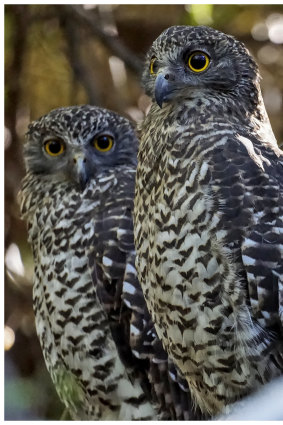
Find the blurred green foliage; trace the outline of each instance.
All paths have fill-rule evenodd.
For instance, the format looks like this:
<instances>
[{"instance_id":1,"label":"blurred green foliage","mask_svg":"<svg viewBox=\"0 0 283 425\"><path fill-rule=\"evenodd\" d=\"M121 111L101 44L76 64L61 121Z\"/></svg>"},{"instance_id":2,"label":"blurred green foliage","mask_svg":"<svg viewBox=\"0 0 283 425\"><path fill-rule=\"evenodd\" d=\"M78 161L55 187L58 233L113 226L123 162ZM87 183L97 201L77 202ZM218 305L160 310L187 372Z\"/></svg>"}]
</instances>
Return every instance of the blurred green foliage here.
<instances>
[{"instance_id":1,"label":"blurred green foliage","mask_svg":"<svg viewBox=\"0 0 283 425\"><path fill-rule=\"evenodd\" d=\"M112 109L138 120L142 118L148 104L139 83L139 76L142 70L142 60L151 43L166 27L177 24L210 25L219 30L232 34L247 45L259 64L262 76L262 87L267 109L279 144L283 141L282 99L283 85L283 40L280 36L283 32L283 5L178 5L93 5L81 6L44 5L5 5L5 127L5 241L6 249L5 324L15 336L15 342L7 345L5 357L5 419L60 419L63 410L47 373L35 331L32 307L32 266L31 251L27 243L25 226L20 220L16 197L24 170L22 155L22 142L29 122L52 109L60 106L82 103L91 103Z\"/></svg>"}]
</instances>

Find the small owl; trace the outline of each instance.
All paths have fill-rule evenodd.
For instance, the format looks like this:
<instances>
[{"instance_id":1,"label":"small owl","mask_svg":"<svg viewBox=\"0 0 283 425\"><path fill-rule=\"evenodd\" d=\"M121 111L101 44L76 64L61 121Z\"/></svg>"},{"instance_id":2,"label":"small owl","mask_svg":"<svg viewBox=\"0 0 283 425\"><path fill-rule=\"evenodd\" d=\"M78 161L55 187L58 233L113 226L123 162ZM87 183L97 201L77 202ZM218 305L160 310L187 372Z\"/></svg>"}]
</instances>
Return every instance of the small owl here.
<instances>
[{"instance_id":1,"label":"small owl","mask_svg":"<svg viewBox=\"0 0 283 425\"><path fill-rule=\"evenodd\" d=\"M32 247L35 267L33 297L37 331L47 367L60 397L75 420L99 420L189 419L197 416L192 409L190 395L187 384L168 357L156 335L136 274L132 215L136 162L137 142L133 126L124 118L108 110L86 105L56 109L30 125L24 150L27 173L23 181L20 196L22 217L27 221L29 241Z\"/></svg>"},{"instance_id":2,"label":"small owl","mask_svg":"<svg viewBox=\"0 0 283 425\"><path fill-rule=\"evenodd\" d=\"M228 35L207 27L176 26L167 29L154 42L148 53L143 78L144 89L153 101L150 111L140 127L140 141L136 182L135 219L136 264L140 281L157 333L168 353L186 378L194 400L203 412L213 415L229 410L230 404L248 394L283 371L283 159L283 154L277 146L264 106L259 84L260 76L255 62L243 44Z\"/></svg>"}]
</instances>

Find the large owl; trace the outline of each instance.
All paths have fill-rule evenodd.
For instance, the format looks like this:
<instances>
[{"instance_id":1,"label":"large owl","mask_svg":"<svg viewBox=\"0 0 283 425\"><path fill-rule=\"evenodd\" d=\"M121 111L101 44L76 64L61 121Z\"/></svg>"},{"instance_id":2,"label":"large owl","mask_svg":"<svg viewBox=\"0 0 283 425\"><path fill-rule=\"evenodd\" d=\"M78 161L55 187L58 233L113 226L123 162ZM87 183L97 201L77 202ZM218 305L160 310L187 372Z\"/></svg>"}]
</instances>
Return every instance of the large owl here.
<instances>
[{"instance_id":1,"label":"large owl","mask_svg":"<svg viewBox=\"0 0 283 425\"><path fill-rule=\"evenodd\" d=\"M23 181L20 196L22 217L28 222L28 237L32 247L35 267L33 296L37 330L46 364L60 397L68 409L73 419L102 420L188 419L198 417L193 411L188 387L168 357L156 335L136 275L132 215L136 164L137 142L133 126L124 118L108 110L86 105L54 110L30 125L24 150L27 173Z\"/></svg>"},{"instance_id":2,"label":"large owl","mask_svg":"<svg viewBox=\"0 0 283 425\"><path fill-rule=\"evenodd\" d=\"M156 40L149 51L143 76L144 89L153 101L150 111L140 127L141 136L138 159L135 206L135 238L137 253L136 265L141 284L157 333L168 353L185 376L195 401L203 411L214 415L229 409L230 404L283 372L283 197L283 155L276 143L264 106L259 84L260 76L255 62L243 44L228 35L207 27L176 26L167 29Z\"/></svg>"}]
</instances>

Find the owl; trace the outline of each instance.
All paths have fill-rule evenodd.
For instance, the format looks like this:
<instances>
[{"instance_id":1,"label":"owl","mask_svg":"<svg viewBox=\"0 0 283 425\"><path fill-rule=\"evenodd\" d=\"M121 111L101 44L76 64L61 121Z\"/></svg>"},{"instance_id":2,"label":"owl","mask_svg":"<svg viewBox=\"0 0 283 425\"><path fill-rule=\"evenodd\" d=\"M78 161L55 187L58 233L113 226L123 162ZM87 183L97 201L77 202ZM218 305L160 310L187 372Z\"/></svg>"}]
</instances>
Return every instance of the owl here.
<instances>
[{"instance_id":1,"label":"owl","mask_svg":"<svg viewBox=\"0 0 283 425\"><path fill-rule=\"evenodd\" d=\"M228 412L232 403L242 398L273 378L282 374L283 368L283 171L283 153L277 146L264 105L260 89L258 67L245 46L231 36L205 26L175 26L167 29L154 41L148 53L142 79L146 94L152 98L151 109L140 126L140 141L136 182L134 217L134 229L137 254L136 265L142 289L158 335L167 352L186 378L194 400L203 412L213 415Z\"/></svg>"},{"instance_id":2,"label":"owl","mask_svg":"<svg viewBox=\"0 0 283 425\"><path fill-rule=\"evenodd\" d=\"M33 300L37 331L46 365L60 397L74 420L120 420L187 419L200 417L193 408L187 383L163 349L148 312L136 272L132 214L136 166L137 141L134 128L129 121L113 112L93 106L84 105L56 109L31 124L28 130L24 153L27 174L24 178L19 196L22 217L26 220L28 227L28 238L32 247L34 262Z\"/></svg>"}]
</instances>

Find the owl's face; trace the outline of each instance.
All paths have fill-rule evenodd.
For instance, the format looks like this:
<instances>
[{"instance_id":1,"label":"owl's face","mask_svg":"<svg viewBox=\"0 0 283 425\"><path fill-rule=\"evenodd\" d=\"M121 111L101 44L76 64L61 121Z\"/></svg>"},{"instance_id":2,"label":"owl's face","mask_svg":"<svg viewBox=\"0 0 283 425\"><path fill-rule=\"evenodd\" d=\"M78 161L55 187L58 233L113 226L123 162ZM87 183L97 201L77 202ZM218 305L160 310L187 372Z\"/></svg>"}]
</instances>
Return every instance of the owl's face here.
<instances>
[{"instance_id":1,"label":"owl's face","mask_svg":"<svg viewBox=\"0 0 283 425\"><path fill-rule=\"evenodd\" d=\"M83 105L56 109L30 124L24 149L24 153L27 171L41 175L45 175L62 180L70 180L84 188L87 182L98 173L119 165L131 165L136 166L137 142L134 129L128 120L109 110L87 105Z\"/></svg>"},{"instance_id":2,"label":"owl's face","mask_svg":"<svg viewBox=\"0 0 283 425\"><path fill-rule=\"evenodd\" d=\"M162 107L163 102L167 102L187 98L203 97L209 93L218 94L235 90L237 86L246 85L258 78L257 67L244 45L230 36L208 27L175 26L167 29L156 39L147 55L146 64L143 74L143 83L146 93Z\"/></svg>"}]
</instances>

